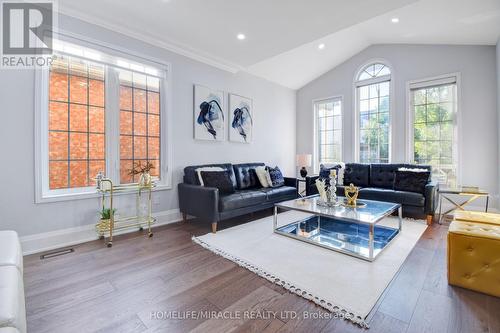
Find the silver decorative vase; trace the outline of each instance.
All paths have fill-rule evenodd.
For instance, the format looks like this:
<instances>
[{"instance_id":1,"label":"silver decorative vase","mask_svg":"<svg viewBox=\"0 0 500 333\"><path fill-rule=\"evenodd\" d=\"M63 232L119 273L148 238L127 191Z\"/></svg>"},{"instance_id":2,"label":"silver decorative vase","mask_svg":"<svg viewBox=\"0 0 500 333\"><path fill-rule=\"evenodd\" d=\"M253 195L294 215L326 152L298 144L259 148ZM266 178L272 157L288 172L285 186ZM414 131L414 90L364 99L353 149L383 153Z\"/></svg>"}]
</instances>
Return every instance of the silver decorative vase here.
<instances>
[{"instance_id":1,"label":"silver decorative vase","mask_svg":"<svg viewBox=\"0 0 500 333\"><path fill-rule=\"evenodd\" d=\"M334 177L330 179L330 185L329 189L330 195L329 202L335 203L337 202L337 198L336 191L337 190L336 186L337 182L335 178L336 177Z\"/></svg>"}]
</instances>

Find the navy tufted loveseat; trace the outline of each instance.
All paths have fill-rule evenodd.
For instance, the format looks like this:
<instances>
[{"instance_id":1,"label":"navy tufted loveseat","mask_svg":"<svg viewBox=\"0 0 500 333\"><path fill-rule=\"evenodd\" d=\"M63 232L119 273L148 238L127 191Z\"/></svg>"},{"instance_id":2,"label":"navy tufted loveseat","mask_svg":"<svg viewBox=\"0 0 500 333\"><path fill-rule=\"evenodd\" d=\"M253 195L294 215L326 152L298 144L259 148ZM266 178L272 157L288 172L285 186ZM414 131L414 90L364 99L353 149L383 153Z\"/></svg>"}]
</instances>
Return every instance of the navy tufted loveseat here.
<instances>
[{"instance_id":1,"label":"navy tufted loveseat","mask_svg":"<svg viewBox=\"0 0 500 333\"><path fill-rule=\"evenodd\" d=\"M337 195L344 196L344 187L352 183L356 186L360 187L359 198L373 200L400 203L403 209L403 215L415 218L426 218L429 225L432 221L437 206L437 197L438 184L431 181L427 184L423 193L419 193L407 191L395 191L393 188L395 172L400 168L424 168L431 171L431 166L407 164L375 164L345 163L344 178L343 184L338 184L337 189ZM306 195L312 195L317 193L315 182L318 177L306 177Z\"/></svg>"},{"instance_id":2,"label":"navy tufted loveseat","mask_svg":"<svg viewBox=\"0 0 500 333\"><path fill-rule=\"evenodd\" d=\"M183 183L178 184L179 205L184 221L187 214L197 217L212 223L212 231L215 233L217 229L217 222L223 220L234 217L273 207L275 203L296 198L298 193L297 188L297 178L285 178L285 185L277 188L263 188L260 184L255 171L256 167L266 165L263 163L248 163L246 164L217 164L190 166L184 168L184 172ZM235 193L229 194L222 194L215 188L201 186L198 177L196 170L202 167L219 167L228 171L232 182L235 189Z\"/></svg>"}]
</instances>

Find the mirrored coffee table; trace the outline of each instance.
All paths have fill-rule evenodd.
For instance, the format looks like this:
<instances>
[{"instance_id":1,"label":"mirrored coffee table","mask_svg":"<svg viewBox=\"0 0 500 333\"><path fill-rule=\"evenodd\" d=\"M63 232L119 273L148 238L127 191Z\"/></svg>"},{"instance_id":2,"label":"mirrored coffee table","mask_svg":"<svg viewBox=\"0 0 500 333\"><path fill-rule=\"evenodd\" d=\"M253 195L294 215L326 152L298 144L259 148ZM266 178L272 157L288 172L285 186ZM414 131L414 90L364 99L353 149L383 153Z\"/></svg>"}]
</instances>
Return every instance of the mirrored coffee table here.
<instances>
[{"instance_id":1,"label":"mirrored coffee table","mask_svg":"<svg viewBox=\"0 0 500 333\"><path fill-rule=\"evenodd\" d=\"M351 208L341 205L334 207L327 207L318 205L319 196L309 196L276 204L274 210L273 231L278 234L336 251L369 261L373 261L390 243L402 230L402 209L400 204L367 200L357 200L367 205L361 208ZM278 226L280 217L278 213L279 209L298 211L303 213L300 218L287 222L283 225ZM379 225L379 222L397 211L399 218L398 228ZM340 202L345 198L339 197Z\"/></svg>"}]
</instances>

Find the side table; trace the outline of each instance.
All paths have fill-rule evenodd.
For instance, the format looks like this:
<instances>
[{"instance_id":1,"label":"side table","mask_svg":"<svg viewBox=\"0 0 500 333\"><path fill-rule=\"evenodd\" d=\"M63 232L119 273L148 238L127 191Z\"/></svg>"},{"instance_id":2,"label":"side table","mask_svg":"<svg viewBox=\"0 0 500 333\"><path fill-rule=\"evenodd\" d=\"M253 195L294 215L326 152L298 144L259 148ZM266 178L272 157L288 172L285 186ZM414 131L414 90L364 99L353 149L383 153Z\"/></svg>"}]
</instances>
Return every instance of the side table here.
<instances>
[{"instance_id":1,"label":"side table","mask_svg":"<svg viewBox=\"0 0 500 333\"><path fill-rule=\"evenodd\" d=\"M439 218L438 223L442 225L442 220L444 216L456 210L460 210L464 211L466 209L464 207L477 199L485 197L486 198L485 207L485 212L489 211L488 210L489 200L489 192L482 190L472 191L462 190L462 188L445 188L443 189L439 189L438 193L439 195ZM442 214L443 199L451 203L454 207L443 213ZM453 200L452 196L467 196L468 198L462 202L458 202Z\"/></svg>"},{"instance_id":2,"label":"side table","mask_svg":"<svg viewBox=\"0 0 500 333\"><path fill-rule=\"evenodd\" d=\"M298 196L302 198L306 196L306 192L307 186L306 178L297 177L298 187ZM303 183L304 185L304 187L301 191L300 187L300 183Z\"/></svg>"}]
</instances>

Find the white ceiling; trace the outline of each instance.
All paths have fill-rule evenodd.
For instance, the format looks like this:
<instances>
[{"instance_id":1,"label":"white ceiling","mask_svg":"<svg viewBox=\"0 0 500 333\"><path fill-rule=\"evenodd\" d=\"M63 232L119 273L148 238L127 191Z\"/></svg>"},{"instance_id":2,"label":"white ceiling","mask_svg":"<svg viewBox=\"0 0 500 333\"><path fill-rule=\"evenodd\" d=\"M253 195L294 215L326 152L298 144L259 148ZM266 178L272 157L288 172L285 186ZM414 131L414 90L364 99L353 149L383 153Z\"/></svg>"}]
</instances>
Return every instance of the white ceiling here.
<instances>
[{"instance_id":1,"label":"white ceiling","mask_svg":"<svg viewBox=\"0 0 500 333\"><path fill-rule=\"evenodd\" d=\"M112 29L230 71L244 70L291 88L297 89L344 61L371 44L382 43L469 44L495 44L500 34L500 0L265 0L140 0L59 0L59 10L63 13ZM237 33L244 33L247 37L244 41L236 40ZM390 22L391 17L398 17L400 21L397 25ZM322 51L316 47L321 43L326 45Z\"/></svg>"}]
</instances>

